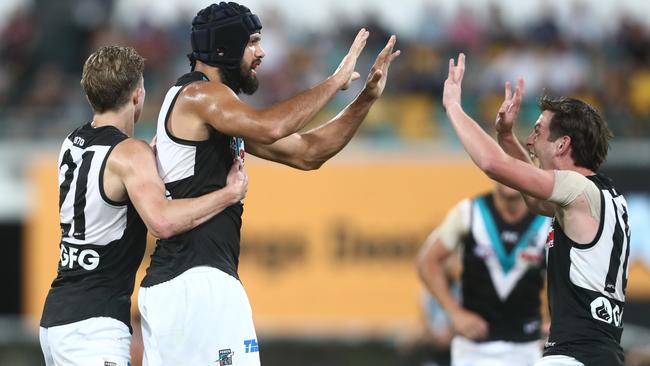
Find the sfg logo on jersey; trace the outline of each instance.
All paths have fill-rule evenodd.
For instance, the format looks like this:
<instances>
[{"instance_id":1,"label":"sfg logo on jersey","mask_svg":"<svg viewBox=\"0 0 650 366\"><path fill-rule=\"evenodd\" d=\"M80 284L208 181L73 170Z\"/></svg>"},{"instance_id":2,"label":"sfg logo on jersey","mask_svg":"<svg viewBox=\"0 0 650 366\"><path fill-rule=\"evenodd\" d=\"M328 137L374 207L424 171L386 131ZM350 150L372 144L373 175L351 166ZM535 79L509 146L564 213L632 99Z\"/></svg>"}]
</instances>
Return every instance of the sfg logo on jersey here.
<instances>
[{"instance_id":1,"label":"sfg logo on jersey","mask_svg":"<svg viewBox=\"0 0 650 366\"><path fill-rule=\"evenodd\" d=\"M617 305L612 306L611 302L606 298L601 296L592 301L590 306L591 310L592 317L597 320L610 324L612 324L617 327L622 327L622 309Z\"/></svg>"},{"instance_id":2,"label":"sfg logo on jersey","mask_svg":"<svg viewBox=\"0 0 650 366\"><path fill-rule=\"evenodd\" d=\"M60 254L60 261L61 267L67 267L71 269L75 268L75 263L79 265L82 268L89 271L98 267L100 261L100 257L98 252L92 249L81 249L73 247L69 247L61 243Z\"/></svg>"}]
</instances>

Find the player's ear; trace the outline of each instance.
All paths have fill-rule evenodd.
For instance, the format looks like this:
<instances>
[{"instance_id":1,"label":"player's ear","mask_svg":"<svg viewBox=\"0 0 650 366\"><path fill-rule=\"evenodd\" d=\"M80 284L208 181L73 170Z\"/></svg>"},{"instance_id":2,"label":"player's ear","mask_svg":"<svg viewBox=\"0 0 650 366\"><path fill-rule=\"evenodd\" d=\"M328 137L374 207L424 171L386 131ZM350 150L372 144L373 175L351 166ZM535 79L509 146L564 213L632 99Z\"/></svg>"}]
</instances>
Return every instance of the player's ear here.
<instances>
[{"instance_id":1,"label":"player's ear","mask_svg":"<svg viewBox=\"0 0 650 366\"><path fill-rule=\"evenodd\" d=\"M569 136L562 136L556 140L556 146L558 154L558 155L562 155L566 153L569 149L569 147L571 143L571 137Z\"/></svg>"},{"instance_id":2,"label":"player's ear","mask_svg":"<svg viewBox=\"0 0 650 366\"><path fill-rule=\"evenodd\" d=\"M132 101L133 105L137 105L143 102L145 97L145 92L143 87L136 87L132 95Z\"/></svg>"}]
</instances>

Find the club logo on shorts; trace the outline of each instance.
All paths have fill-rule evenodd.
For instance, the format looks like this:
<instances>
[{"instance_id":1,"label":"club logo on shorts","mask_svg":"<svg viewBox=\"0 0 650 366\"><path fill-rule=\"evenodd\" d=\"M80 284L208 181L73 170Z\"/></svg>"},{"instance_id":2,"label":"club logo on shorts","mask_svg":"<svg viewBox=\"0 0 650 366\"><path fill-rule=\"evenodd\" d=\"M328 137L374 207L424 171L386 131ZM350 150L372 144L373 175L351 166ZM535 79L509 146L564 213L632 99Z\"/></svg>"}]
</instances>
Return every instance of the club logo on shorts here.
<instances>
[{"instance_id":1,"label":"club logo on shorts","mask_svg":"<svg viewBox=\"0 0 650 366\"><path fill-rule=\"evenodd\" d=\"M232 365L233 363L232 359L234 354L235 353L230 350L232 349L222 349L224 350L219 350L219 357L217 361L215 361L219 366Z\"/></svg>"}]
</instances>

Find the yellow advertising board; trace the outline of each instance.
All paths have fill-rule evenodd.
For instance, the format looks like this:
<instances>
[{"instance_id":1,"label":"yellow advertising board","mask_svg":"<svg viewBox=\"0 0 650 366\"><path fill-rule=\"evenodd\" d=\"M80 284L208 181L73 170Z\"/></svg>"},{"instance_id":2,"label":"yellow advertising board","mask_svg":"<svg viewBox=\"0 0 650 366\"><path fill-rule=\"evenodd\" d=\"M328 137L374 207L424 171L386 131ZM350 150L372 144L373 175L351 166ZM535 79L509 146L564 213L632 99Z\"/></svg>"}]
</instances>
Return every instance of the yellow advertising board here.
<instances>
[{"instance_id":1,"label":"yellow advertising board","mask_svg":"<svg viewBox=\"0 0 650 366\"><path fill-rule=\"evenodd\" d=\"M253 159L248 160L249 192L244 204L240 275L251 301L259 333L332 335L351 334L392 334L417 330L421 321L420 299L421 291L415 268L415 257L426 236L443 218L448 209L465 197L483 192L491 187L490 181L467 160L372 159L352 161L337 159L317 171L305 172ZM32 174L34 204L27 222L24 267L24 313L38 319L49 286L56 273L59 237L56 164L48 158L35 164ZM152 239L137 281L142 278L153 244ZM631 277L629 294L639 287ZM647 273L641 284L648 284Z\"/></svg>"}]
</instances>

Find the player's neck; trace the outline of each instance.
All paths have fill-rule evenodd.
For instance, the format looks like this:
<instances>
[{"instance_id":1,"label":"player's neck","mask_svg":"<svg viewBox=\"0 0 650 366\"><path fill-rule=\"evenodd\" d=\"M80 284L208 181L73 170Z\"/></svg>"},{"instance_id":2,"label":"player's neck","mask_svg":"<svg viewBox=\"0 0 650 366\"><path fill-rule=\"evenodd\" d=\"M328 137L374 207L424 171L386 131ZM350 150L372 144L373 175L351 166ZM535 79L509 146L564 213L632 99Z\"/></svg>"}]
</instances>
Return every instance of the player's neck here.
<instances>
[{"instance_id":1,"label":"player's neck","mask_svg":"<svg viewBox=\"0 0 650 366\"><path fill-rule=\"evenodd\" d=\"M201 72L207 76L210 81L215 81L222 82L220 70L216 67L210 66L203 63L199 61L197 61L194 71L196 71Z\"/></svg>"},{"instance_id":2,"label":"player's neck","mask_svg":"<svg viewBox=\"0 0 650 366\"><path fill-rule=\"evenodd\" d=\"M507 197L496 192L493 194L495 207L505 222L509 224L514 224L518 222L524 218L528 212L527 207L525 202L521 196L517 197Z\"/></svg>"},{"instance_id":3,"label":"player's neck","mask_svg":"<svg viewBox=\"0 0 650 366\"><path fill-rule=\"evenodd\" d=\"M574 171L582 175L587 176L595 175L595 172L587 168L576 165L572 158L567 157L563 158L560 158L555 161L552 169L557 170L569 170Z\"/></svg>"},{"instance_id":4,"label":"player's neck","mask_svg":"<svg viewBox=\"0 0 650 366\"><path fill-rule=\"evenodd\" d=\"M134 132L134 113L132 109L126 107L116 111L109 111L102 113L95 113L91 125L94 128L106 126L113 126L130 137L132 137Z\"/></svg>"}]
</instances>

